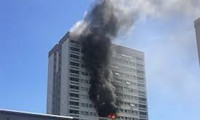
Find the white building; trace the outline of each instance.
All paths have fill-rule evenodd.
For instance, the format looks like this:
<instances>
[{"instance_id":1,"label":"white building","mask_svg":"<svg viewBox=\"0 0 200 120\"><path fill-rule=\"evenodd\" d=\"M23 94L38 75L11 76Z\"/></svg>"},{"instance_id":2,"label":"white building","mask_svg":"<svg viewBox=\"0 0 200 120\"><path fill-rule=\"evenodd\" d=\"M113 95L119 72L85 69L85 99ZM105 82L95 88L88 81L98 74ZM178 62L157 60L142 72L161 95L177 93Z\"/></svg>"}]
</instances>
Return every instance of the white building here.
<instances>
[{"instance_id":1,"label":"white building","mask_svg":"<svg viewBox=\"0 0 200 120\"><path fill-rule=\"evenodd\" d=\"M107 120L107 118L98 118L98 116L91 101L89 99L88 92L90 84L89 83L89 75L81 61L81 49L78 42L74 40L70 39L70 33L68 33L60 40L59 44L55 45L49 53L48 76L48 84L47 107L47 113L51 114L64 115L62 116L68 115L73 117L79 120ZM147 102L146 89L145 77L144 62L144 53L139 51L117 45L113 45L113 53L111 63L112 70L114 78L113 84L118 83L117 87L121 92L117 95L121 97L121 106L119 109L118 120L148 120Z\"/></svg>"},{"instance_id":2,"label":"white building","mask_svg":"<svg viewBox=\"0 0 200 120\"><path fill-rule=\"evenodd\" d=\"M196 35L197 45L198 49L199 59L199 64L200 62L200 18L196 20L195 19L194 25L195 23Z\"/></svg>"}]
</instances>

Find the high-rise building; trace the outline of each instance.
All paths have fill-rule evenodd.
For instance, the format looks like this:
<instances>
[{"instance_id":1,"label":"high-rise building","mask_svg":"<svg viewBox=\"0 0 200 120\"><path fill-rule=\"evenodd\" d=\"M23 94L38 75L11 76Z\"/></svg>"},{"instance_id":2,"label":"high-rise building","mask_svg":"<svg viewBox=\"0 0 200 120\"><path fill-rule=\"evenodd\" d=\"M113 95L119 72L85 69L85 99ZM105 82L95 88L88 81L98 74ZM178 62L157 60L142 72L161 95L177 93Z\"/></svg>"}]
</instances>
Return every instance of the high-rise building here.
<instances>
[{"instance_id":1,"label":"high-rise building","mask_svg":"<svg viewBox=\"0 0 200 120\"><path fill-rule=\"evenodd\" d=\"M196 20L195 19L194 25L195 23L196 35L197 45L198 49L199 59L199 64L200 62L200 18Z\"/></svg>"},{"instance_id":2,"label":"high-rise building","mask_svg":"<svg viewBox=\"0 0 200 120\"><path fill-rule=\"evenodd\" d=\"M70 38L70 33L67 33L60 41L49 53L48 76L48 84L47 107L47 113L51 114L64 115L71 116L79 120L107 120L107 118L99 118L93 104L89 98L88 92L90 85L89 79L90 75L87 71L82 61L82 57L81 47L78 42ZM116 94L121 98L120 102L121 106L120 106L117 120L148 120L147 100L145 76L144 53L142 52L125 47L112 44L113 53L112 54L111 65L113 76L113 83L118 83L117 87L120 92Z\"/></svg>"}]
</instances>

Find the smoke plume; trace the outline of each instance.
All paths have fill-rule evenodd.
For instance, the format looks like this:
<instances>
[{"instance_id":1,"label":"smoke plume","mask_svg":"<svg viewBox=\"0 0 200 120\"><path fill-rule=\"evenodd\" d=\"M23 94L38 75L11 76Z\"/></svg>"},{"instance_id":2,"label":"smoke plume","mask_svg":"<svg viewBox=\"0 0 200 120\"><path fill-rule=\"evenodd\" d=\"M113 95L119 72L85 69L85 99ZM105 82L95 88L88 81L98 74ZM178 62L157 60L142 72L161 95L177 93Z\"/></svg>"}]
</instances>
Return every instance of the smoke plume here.
<instances>
[{"instance_id":1,"label":"smoke plume","mask_svg":"<svg viewBox=\"0 0 200 120\"><path fill-rule=\"evenodd\" d=\"M91 86L89 92L89 98L94 104L99 116L104 117L108 116L110 114L117 114L118 100L115 94L117 90L112 84L111 81L113 79L111 70L109 68L111 52L111 41L117 37L129 31L133 24L136 20L142 17L153 16L164 16L173 13L181 13L189 15L197 13L197 9L196 5L200 4L199 0L169 0L165 1L157 0L97 0L89 12L88 11L83 20L78 22L71 30L71 35L80 41L82 46L83 56L83 60L87 67L87 69L90 73L91 76L90 79Z\"/></svg>"},{"instance_id":2,"label":"smoke plume","mask_svg":"<svg viewBox=\"0 0 200 120\"><path fill-rule=\"evenodd\" d=\"M111 70L109 66L110 62L111 50L111 42L114 38L118 36L118 34L129 30L133 23L133 17L130 17L132 11L128 9L124 9L125 7L125 3L121 4L116 3L117 0L98 0L95 4L85 17L83 21L78 22L71 32L73 37L74 36L81 42L83 55L83 60L90 74L90 81L91 85L89 91L89 98L94 104L99 116L102 117L106 117L110 114L116 114L117 112L118 100L115 94L117 90L111 82L113 78Z\"/></svg>"}]
</instances>

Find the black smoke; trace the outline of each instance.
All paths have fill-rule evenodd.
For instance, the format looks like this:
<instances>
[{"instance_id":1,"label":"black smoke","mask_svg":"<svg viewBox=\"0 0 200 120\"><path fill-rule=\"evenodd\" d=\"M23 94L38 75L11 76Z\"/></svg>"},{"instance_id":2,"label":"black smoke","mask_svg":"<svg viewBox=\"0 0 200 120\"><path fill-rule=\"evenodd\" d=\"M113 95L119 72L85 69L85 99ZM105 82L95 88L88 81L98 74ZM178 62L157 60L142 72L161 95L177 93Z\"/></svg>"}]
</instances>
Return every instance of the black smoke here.
<instances>
[{"instance_id":1,"label":"black smoke","mask_svg":"<svg viewBox=\"0 0 200 120\"><path fill-rule=\"evenodd\" d=\"M108 37L101 35L97 33L92 33L85 36L85 37L82 41L83 59L89 71L91 76L90 80L91 86L89 90L89 98L91 99L95 106L99 116L103 117L107 116L111 113L116 113L117 111L116 100L114 94L114 89L111 84L110 68L109 67L111 47L111 41Z\"/></svg>"},{"instance_id":2,"label":"black smoke","mask_svg":"<svg viewBox=\"0 0 200 120\"><path fill-rule=\"evenodd\" d=\"M113 76L110 67L110 58L112 54L111 48L112 44L112 40L116 37L121 29L126 27L132 24L132 19L128 20L124 18L120 18L119 14L123 10L119 10L114 6L113 1L117 0L98 0L91 10L86 16L84 20L73 32L81 43L82 50L83 54L83 60L90 74L90 81L91 85L89 91L89 98L94 104L99 116L102 117L106 117L110 114L117 114L118 106L118 100L116 96L116 89L112 83ZM77 31L81 29L82 30L79 35Z\"/></svg>"}]
</instances>

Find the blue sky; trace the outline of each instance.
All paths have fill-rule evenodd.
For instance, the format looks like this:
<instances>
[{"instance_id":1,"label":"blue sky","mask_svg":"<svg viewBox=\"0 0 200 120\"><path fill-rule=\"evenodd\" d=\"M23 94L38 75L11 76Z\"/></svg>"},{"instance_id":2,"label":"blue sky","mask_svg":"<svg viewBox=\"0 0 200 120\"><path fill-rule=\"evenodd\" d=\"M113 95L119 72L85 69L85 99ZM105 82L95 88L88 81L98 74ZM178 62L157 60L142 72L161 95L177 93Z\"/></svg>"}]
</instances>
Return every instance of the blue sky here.
<instances>
[{"instance_id":1,"label":"blue sky","mask_svg":"<svg viewBox=\"0 0 200 120\"><path fill-rule=\"evenodd\" d=\"M85 12L94 0L74 1L76 0L61 0L57 1L49 0L0 0L0 79L0 108L34 112L45 113L46 109L46 105L48 58L48 52L76 22L82 19ZM199 92L200 84L200 68L198 62L195 33L193 22L200 14L196 14L196 9L190 6L186 6L183 2L175 9L168 9L163 5L160 14L156 12L157 8L149 5L144 8L141 7L141 17L136 21L132 30L129 35L114 42L131 48L140 50L145 52L146 75L148 95L149 116L150 120L189 120L200 120L200 106L200 90ZM146 11L147 7L156 8L155 11L151 9L151 13ZM187 11L182 10L182 7L188 7ZM194 6L200 7L200 3ZM174 4L169 2L167 5ZM175 1L180 2L180 0Z\"/></svg>"}]
</instances>

